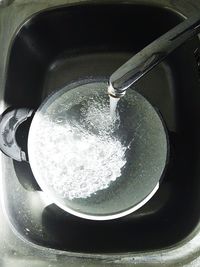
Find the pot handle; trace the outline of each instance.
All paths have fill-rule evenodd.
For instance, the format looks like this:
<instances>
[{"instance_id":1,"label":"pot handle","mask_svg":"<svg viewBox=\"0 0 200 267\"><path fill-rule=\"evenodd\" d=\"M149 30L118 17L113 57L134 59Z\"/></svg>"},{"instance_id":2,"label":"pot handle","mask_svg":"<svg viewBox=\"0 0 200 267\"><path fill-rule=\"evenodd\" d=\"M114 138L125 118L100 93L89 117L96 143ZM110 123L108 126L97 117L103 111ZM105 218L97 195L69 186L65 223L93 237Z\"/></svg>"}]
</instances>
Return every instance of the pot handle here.
<instances>
[{"instance_id":1,"label":"pot handle","mask_svg":"<svg viewBox=\"0 0 200 267\"><path fill-rule=\"evenodd\" d=\"M21 149L17 143L16 138L16 132L19 126L25 121L29 118L30 118L33 113L33 110L26 108L20 108L18 109L11 109L13 110L7 109L0 117L0 150L6 155L17 161L25 161L29 160L25 152Z\"/></svg>"}]
</instances>

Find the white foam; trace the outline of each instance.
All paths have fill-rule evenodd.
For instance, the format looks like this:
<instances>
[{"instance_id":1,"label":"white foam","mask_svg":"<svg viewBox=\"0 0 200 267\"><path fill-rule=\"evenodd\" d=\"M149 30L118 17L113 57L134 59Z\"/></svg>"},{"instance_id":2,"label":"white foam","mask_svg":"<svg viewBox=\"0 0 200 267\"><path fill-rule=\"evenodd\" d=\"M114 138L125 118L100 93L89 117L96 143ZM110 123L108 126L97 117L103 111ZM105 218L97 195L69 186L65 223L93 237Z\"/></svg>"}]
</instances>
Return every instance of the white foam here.
<instances>
[{"instance_id":1,"label":"white foam","mask_svg":"<svg viewBox=\"0 0 200 267\"><path fill-rule=\"evenodd\" d=\"M108 188L110 184L118 178L121 174L121 169L126 163L125 155L126 147L112 134L119 125L119 116L116 116L116 120L111 119L109 105L110 104L105 102L103 98L96 97L87 100L80 110L80 120L73 120L69 121L57 120L57 122L44 115L38 116L38 125L41 125L40 129L34 129L38 134L34 136L33 144L35 144L35 149L34 154L38 161L38 168L41 169L41 175L46 183L50 185L58 196L63 198L67 198L71 200L75 198L86 198L100 190Z\"/></svg>"}]
</instances>

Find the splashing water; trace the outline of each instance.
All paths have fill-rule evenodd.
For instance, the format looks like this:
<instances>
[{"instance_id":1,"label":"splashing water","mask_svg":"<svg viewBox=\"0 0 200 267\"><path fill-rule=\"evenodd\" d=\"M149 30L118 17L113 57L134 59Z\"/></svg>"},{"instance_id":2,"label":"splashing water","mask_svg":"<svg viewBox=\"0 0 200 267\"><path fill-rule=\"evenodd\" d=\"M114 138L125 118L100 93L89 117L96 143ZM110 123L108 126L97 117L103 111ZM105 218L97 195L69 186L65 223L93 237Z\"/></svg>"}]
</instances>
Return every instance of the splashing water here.
<instances>
[{"instance_id":1,"label":"splashing water","mask_svg":"<svg viewBox=\"0 0 200 267\"><path fill-rule=\"evenodd\" d=\"M121 169L126 163L125 153L127 148L121 142L114 134L119 127L119 115L116 110L118 99L112 98L110 105L106 94L101 93L86 98L76 97L76 103L72 106L71 102L62 103L59 108L61 115L57 116L56 119L48 115L46 116L40 114L38 117L38 127L34 127L35 135L33 132L34 140L32 146L34 150L34 157L39 159L37 163L37 167L41 172L42 179L51 187L56 195L62 198L66 198L72 200L78 198L87 198L101 190L108 188L117 178L121 176Z\"/></svg>"}]
</instances>

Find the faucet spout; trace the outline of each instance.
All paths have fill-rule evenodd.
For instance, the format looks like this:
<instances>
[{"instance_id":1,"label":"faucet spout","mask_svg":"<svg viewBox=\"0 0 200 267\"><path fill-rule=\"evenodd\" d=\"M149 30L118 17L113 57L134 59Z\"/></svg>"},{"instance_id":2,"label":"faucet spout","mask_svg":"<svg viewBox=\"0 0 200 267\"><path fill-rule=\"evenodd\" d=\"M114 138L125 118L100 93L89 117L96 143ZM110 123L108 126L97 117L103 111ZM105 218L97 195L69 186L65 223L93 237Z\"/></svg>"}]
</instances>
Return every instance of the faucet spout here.
<instances>
[{"instance_id":1,"label":"faucet spout","mask_svg":"<svg viewBox=\"0 0 200 267\"><path fill-rule=\"evenodd\" d=\"M125 95L126 90L132 85L146 74L156 66L168 56L172 52L192 37L196 35L200 32L200 16L199 14L186 20L175 27L154 41L139 52L130 59L118 69L110 76L108 90L108 94L114 97L120 98Z\"/></svg>"}]
</instances>

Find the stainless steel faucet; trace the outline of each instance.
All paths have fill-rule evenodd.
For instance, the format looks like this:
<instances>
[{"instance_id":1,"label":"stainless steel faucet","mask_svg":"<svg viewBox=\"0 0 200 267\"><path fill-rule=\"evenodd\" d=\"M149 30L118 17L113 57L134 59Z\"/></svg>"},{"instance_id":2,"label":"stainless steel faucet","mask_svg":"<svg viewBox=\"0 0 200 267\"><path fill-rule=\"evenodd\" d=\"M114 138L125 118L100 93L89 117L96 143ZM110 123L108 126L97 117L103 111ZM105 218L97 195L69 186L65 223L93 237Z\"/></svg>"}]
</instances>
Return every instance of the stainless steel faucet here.
<instances>
[{"instance_id":1,"label":"stainless steel faucet","mask_svg":"<svg viewBox=\"0 0 200 267\"><path fill-rule=\"evenodd\" d=\"M135 55L118 69L110 76L108 90L108 94L114 97L120 98L124 95L127 89L151 70L162 61L173 51L180 46L189 39L200 32L200 14L190 18L181 23L157 39L143 49Z\"/></svg>"}]
</instances>

